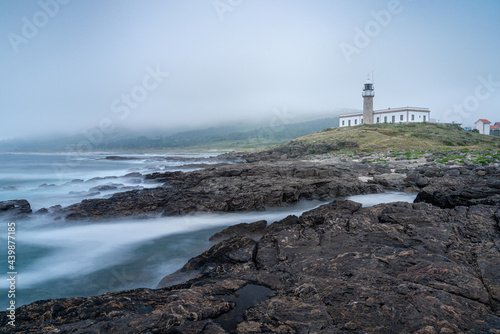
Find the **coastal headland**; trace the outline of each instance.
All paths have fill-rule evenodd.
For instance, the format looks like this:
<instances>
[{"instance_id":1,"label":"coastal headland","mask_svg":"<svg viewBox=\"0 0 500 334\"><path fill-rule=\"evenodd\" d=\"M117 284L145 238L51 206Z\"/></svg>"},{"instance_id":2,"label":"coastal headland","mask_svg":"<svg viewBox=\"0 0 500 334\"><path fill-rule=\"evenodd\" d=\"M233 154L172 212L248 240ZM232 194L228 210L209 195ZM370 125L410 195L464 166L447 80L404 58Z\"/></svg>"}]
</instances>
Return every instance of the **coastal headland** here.
<instances>
[{"instance_id":1,"label":"coastal headland","mask_svg":"<svg viewBox=\"0 0 500 334\"><path fill-rule=\"evenodd\" d=\"M331 202L297 216L291 215L277 222L259 222L234 226L216 234L212 248L190 260L176 272L163 278L156 289L137 289L103 294L98 296L37 301L16 309L16 327L3 326L1 333L384 333L500 333L500 140L451 128L423 124L412 128L382 125L328 130L259 152L225 156L242 162L222 164L191 172L173 172L150 174L144 178L162 182L161 187L123 192L106 199L91 199L63 208L31 214L28 202L2 202L3 214L24 215L43 214L70 221L107 219L134 216L146 218L155 215L184 215L200 212L241 212L286 206L301 200L317 199ZM414 203L398 202L365 207L342 198L357 194L382 193L388 189L418 193ZM7 323L7 312L0 312L0 322Z\"/></svg>"}]
</instances>

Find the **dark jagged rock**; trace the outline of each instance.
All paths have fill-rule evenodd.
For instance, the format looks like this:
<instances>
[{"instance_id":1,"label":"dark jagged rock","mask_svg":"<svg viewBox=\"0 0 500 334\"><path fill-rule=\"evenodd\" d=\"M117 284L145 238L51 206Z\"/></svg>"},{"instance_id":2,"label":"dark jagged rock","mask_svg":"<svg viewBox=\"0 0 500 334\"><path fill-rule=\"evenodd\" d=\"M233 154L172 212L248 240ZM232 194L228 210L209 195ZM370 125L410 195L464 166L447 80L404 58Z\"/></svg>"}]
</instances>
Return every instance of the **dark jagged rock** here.
<instances>
[{"instance_id":1,"label":"dark jagged rock","mask_svg":"<svg viewBox=\"0 0 500 334\"><path fill-rule=\"evenodd\" d=\"M138 160L142 158L139 158L135 157L117 156L106 156L105 159L108 160L122 161L125 160Z\"/></svg>"},{"instance_id":2,"label":"dark jagged rock","mask_svg":"<svg viewBox=\"0 0 500 334\"><path fill-rule=\"evenodd\" d=\"M116 194L108 199L87 200L62 210L68 218L89 218L94 219L150 213L181 214L199 211L203 212L257 210L270 206L282 206L304 199L323 199L379 191L383 188L422 188L416 203L393 203L364 208L358 203L339 200L304 213L300 217L289 216L264 228L261 239L237 236L214 245L211 249L192 259L183 268L161 280L159 289L139 289L110 293L94 297L39 301L16 310L16 332L23 333L222 333L234 330L239 333L497 333L500 327L500 170L494 167L463 166L458 168L425 166L392 174L390 170L378 171L351 163L349 169L307 162L287 162L220 166L190 173L164 173L145 176L148 180L165 183L161 188L137 190ZM237 302L245 287L273 291L243 307ZM358 181L359 175L374 175L372 185ZM0 322L7 323L7 314L0 311ZM0 332L15 332L6 325Z\"/></svg>"},{"instance_id":3,"label":"dark jagged rock","mask_svg":"<svg viewBox=\"0 0 500 334\"><path fill-rule=\"evenodd\" d=\"M24 199L16 200L0 201L0 215L7 216L15 218L19 218L24 217L31 213L32 213L31 207L29 202Z\"/></svg>"},{"instance_id":4,"label":"dark jagged rock","mask_svg":"<svg viewBox=\"0 0 500 334\"><path fill-rule=\"evenodd\" d=\"M16 186L7 186L2 188L1 187L0 191L8 191L17 190L20 188Z\"/></svg>"},{"instance_id":5,"label":"dark jagged rock","mask_svg":"<svg viewBox=\"0 0 500 334\"><path fill-rule=\"evenodd\" d=\"M48 208L42 208L36 211L35 214L40 215L50 215L55 216L63 209L61 205L56 205Z\"/></svg>"},{"instance_id":6,"label":"dark jagged rock","mask_svg":"<svg viewBox=\"0 0 500 334\"><path fill-rule=\"evenodd\" d=\"M198 256L193 258L185 265L180 269L172 274L165 277L158 283L158 288L166 287L181 283L194 278L201 274L208 273L214 270L224 270L223 267L228 267L235 263L245 263L253 260L255 253L256 241L247 237L238 236L221 242L215 245L207 251Z\"/></svg>"},{"instance_id":7,"label":"dark jagged rock","mask_svg":"<svg viewBox=\"0 0 500 334\"><path fill-rule=\"evenodd\" d=\"M216 233L209 238L209 241L220 241L231 238L237 236L244 236L254 238L261 236L267 226L267 221L262 220L252 223L243 223L231 226L221 231Z\"/></svg>"},{"instance_id":8,"label":"dark jagged rock","mask_svg":"<svg viewBox=\"0 0 500 334\"><path fill-rule=\"evenodd\" d=\"M94 192L109 191L116 190L120 187L124 185L121 184L113 183L107 183L109 184L105 184L93 187L89 189L89 192Z\"/></svg>"},{"instance_id":9,"label":"dark jagged rock","mask_svg":"<svg viewBox=\"0 0 500 334\"><path fill-rule=\"evenodd\" d=\"M141 173L137 172L130 172L132 173L128 173L123 176L123 177L130 178L141 178L143 175Z\"/></svg>"},{"instance_id":10,"label":"dark jagged rock","mask_svg":"<svg viewBox=\"0 0 500 334\"><path fill-rule=\"evenodd\" d=\"M45 188L52 187L56 187L56 186L55 184L51 184L43 183L45 184L41 184L38 188Z\"/></svg>"},{"instance_id":11,"label":"dark jagged rock","mask_svg":"<svg viewBox=\"0 0 500 334\"><path fill-rule=\"evenodd\" d=\"M227 212L263 210L267 207L278 207L288 205L306 199L314 199L325 200L359 194L382 192L382 186L373 184L367 184L359 181L355 172L325 164L321 165L303 162L295 163L240 164L228 165L188 173L178 172L157 173L146 177L146 179L164 182L164 187L131 191L114 194L111 198L86 200L65 209L67 219L97 219L145 214L181 215L196 212Z\"/></svg>"},{"instance_id":12,"label":"dark jagged rock","mask_svg":"<svg viewBox=\"0 0 500 334\"><path fill-rule=\"evenodd\" d=\"M84 182L92 182L106 180L112 179L116 179L119 177L115 176L107 176L103 177L95 177Z\"/></svg>"},{"instance_id":13,"label":"dark jagged rock","mask_svg":"<svg viewBox=\"0 0 500 334\"><path fill-rule=\"evenodd\" d=\"M149 214L180 215L196 212L226 212L262 210L266 207L276 207L288 205L303 199L316 199L325 200L357 194L380 192L384 189L398 190L413 189L422 189L417 202L423 201L445 207L474 204L493 204L498 203L500 171L496 168L472 166L455 168L445 167L440 169L434 166L422 166L415 169L407 169L404 174L391 172L388 168L369 167L359 163L351 163L347 169L325 164L315 164L310 162L284 161L280 162L253 163L225 165L187 173L179 172L154 173L145 177L146 181L163 182L162 187L130 191L116 194L109 198L85 200L64 209L67 219L97 219ZM374 179L364 183L357 179L361 175L371 175ZM477 177L479 171L485 172L485 176ZM474 200L467 200L472 196Z\"/></svg>"},{"instance_id":14,"label":"dark jagged rock","mask_svg":"<svg viewBox=\"0 0 500 334\"><path fill-rule=\"evenodd\" d=\"M500 207L488 205L457 206L446 210L427 203L391 203L365 208L351 201L335 201L304 213L301 217L290 216L279 222L269 225L260 241L244 237L236 237L214 245L210 250L192 259L180 270L190 281L177 285L155 290L141 289L110 293L95 297L40 301L17 309L16 333L58 332L115 333L220 333L231 330L225 321L217 321L227 314L237 320L236 333L496 333L500 327ZM235 314L230 312L237 309L238 292L248 285L267 287L274 292L242 308ZM1 312L0 321L6 324L6 312ZM10 327L3 327L0 332L9 333Z\"/></svg>"},{"instance_id":15,"label":"dark jagged rock","mask_svg":"<svg viewBox=\"0 0 500 334\"><path fill-rule=\"evenodd\" d=\"M491 170L487 176L483 177L478 177L471 175L464 175L452 177L443 177L433 179L428 186L424 187L420 193L416 197L415 202L424 202L433 204L442 208L452 208L458 206L468 206L477 204L492 205L500 206L500 171L496 170Z\"/></svg>"}]
</instances>

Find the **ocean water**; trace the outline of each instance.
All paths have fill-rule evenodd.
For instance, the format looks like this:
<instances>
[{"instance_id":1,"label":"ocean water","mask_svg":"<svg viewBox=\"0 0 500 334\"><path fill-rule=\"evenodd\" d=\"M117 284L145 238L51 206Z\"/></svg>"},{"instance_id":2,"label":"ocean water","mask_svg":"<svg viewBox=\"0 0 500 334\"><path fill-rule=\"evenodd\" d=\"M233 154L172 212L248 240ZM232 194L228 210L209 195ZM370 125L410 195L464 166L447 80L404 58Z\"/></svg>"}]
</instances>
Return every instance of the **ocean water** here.
<instances>
[{"instance_id":1,"label":"ocean water","mask_svg":"<svg viewBox=\"0 0 500 334\"><path fill-rule=\"evenodd\" d=\"M65 206L90 198L101 198L109 196L118 191L124 191L136 188L154 187L159 184L145 182L139 177L125 175L133 173L149 174L155 172L182 170L193 170L197 167L183 168L184 164L218 163L217 159L211 159L215 155L171 155L167 157L156 155L115 155L124 158L134 158L129 160L109 160L104 158L109 155L101 154L75 155L68 154L0 154L0 201L12 199L28 199L34 211L44 207L49 207L57 204ZM107 186L108 190L102 190L102 186Z\"/></svg>"},{"instance_id":2,"label":"ocean water","mask_svg":"<svg viewBox=\"0 0 500 334\"><path fill-rule=\"evenodd\" d=\"M214 244L207 240L213 234L230 225L264 219L271 223L292 214L297 215L325 203L317 201L304 201L290 207L270 209L263 212L208 214L201 214L178 217L160 217L149 219L119 219L96 222L55 220L42 216L16 222L16 306L42 299L98 295L102 293L142 287L155 288L161 278L179 269L191 258L210 248ZM137 187L153 187L159 184L145 182L138 176L126 177L125 175L136 172L143 174L159 171L188 170L197 169L192 163L214 163L219 162L208 155L175 156L171 159L152 155L136 155L134 160L106 160L104 155L87 155L83 156L44 154L0 154L0 200L17 199L28 199L34 211L55 205L69 205L85 199L111 196L115 192ZM0 280L0 309L6 309L9 303L7 274L9 270L7 260L7 220L0 221L0 274L6 278ZM413 201L414 195L397 193L377 194L378 203L399 200ZM368 197L351 197L351 199L361 202ZM91 190L108 185L104 191ZM373 198L363 205L373 205Z\"/></svg>"},{"instance_id":3,"label":"ocean water","mask_svg":"<svg viewBox=\"0 0 500 334\"><path fill-rule=\"evenodd\" d=\"M408 202L412 203L416 197L418 193L409 193L403 192L389 191L384 193L378 194L355 195L346 197L346 199L357 202L361 203L364 207L368 207L383 203L397 202L399 201L404 202Z\"/></svg>"}]
</instances>

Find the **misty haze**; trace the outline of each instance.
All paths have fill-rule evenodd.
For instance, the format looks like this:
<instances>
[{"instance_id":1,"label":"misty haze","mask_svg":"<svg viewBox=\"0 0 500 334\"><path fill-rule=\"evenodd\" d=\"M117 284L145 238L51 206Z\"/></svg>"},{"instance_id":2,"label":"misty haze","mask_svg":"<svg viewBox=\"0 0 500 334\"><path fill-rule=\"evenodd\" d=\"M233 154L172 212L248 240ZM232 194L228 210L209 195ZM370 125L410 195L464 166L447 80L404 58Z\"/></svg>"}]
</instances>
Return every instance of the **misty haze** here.
<instances>
[{"instance_id":1,"label":"misty haze","mask_svg":"<svg viewBox=\"0 0 500 334\"><path fill-rule=\"evenodd\" d=\"M0 333L496 333L500 331L500 69L500 1L322 0L107 0L5 0L0 3L1 62L0 161L0 276Z\"/></svg>"}]
</instances>

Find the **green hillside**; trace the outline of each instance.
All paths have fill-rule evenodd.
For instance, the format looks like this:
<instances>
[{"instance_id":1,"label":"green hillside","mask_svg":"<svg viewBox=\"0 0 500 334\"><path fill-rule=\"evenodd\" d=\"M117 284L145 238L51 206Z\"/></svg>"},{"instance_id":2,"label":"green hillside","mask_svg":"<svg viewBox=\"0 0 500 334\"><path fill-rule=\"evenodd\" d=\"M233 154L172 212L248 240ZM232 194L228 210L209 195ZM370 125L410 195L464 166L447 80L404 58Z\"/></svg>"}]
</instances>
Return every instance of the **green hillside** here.
<instances>
[{"instance_id":1,"label":"green hillside","mask_svg":"<svg viewBox=\"0 0 500 334\"><path fill-rule=\"evenodd\" d=\"M354 148L363 151L400 150L427 150L431 149L448 150L466 149L475 150L496 149L500 149L500 136L482 135L475 132L466 131L458 127L454 127L433 123L414 123L412 124L385 124L361 125L352 127L332 128L326 129L320 132L305 136L292 141L293 145L311 146L315 146L323 144L330 144L335 142L345 143L344 146Z\"/></svg>"}]
</instances>

